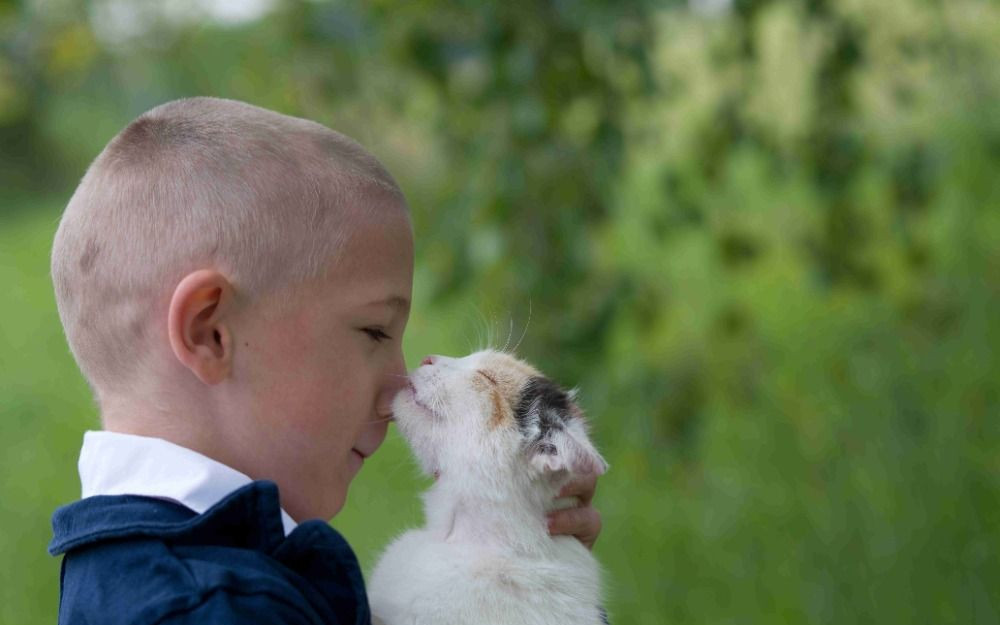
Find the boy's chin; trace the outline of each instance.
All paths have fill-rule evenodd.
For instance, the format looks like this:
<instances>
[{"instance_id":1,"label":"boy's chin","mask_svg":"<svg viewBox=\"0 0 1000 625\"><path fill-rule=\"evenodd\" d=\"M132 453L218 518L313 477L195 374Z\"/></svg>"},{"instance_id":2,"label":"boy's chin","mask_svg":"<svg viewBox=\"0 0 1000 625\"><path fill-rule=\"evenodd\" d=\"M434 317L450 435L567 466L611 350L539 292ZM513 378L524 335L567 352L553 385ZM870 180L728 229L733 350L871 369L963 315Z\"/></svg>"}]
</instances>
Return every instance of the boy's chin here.
<instances>
[{"instance_id":1,"label":"boy's chin","mask_svg":"<svg viewBox=\"0 0 1000 625\"><path fill-rule=\"evenodd\" d=\"M298 524L308 520L317 519L328 521L337 515L342 509L346 501L348 491L353 474L344 477L340 477L334 481L322 480L326 483L321 485L317 484L308 489L304 489L298 493L303 500L299 503L303 504L300 509L294 510L286 508L286 510Z\"/></svg>"},{"instance_id":2,"label":"boy's chin","mask_svg":"<svg viewBox=\"0 0 1000 625\"><path fill-rule=\"evenodd\" d=\"M320 516L315 517L324 521L328 521L336 516L342 510L346 500L347 492L351 483L348 483L339 495L335 493L330 495L323 503L322 510L320 510Z\"/></svg>"}]
</instances>

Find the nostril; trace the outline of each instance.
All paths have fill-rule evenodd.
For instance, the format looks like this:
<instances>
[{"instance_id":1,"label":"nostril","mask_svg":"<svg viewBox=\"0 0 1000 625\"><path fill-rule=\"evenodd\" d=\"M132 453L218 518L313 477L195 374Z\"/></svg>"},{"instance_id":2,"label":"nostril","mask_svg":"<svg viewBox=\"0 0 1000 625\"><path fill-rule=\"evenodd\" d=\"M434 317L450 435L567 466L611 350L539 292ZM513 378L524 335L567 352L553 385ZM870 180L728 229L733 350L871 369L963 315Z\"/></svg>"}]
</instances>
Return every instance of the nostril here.
<instances>
[{"instance_id":1,"label":"nostril","mask_svg":"<svg viewBox=\"0 0 1000 625\"><path fill-rule=\"evenodd\" d=\"M421 365L432 365L434 364L434 360L433 356L427 356L421 361Z\"/></svg>"}]
</instances>

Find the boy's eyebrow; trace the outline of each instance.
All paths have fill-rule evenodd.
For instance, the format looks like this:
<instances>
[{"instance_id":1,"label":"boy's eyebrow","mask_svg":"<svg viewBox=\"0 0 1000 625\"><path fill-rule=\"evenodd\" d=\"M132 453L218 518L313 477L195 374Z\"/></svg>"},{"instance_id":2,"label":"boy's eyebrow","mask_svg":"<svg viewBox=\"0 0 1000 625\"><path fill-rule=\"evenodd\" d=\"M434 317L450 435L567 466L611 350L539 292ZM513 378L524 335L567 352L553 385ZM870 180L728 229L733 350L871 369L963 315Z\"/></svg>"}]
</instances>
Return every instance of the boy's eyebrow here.
<instances>
[{"instance_id":1,"label":"boy's eyebrow","mask_svg":"<svg viewBox=\"0 0 1000 625\"><path fill-rule=\"evenodd\" d=\"M388 306L403 312L409 311L410 303L407 298L400 296L391 296L386 298L370 302L367 306Z\"/></svg>"}]
</instances>

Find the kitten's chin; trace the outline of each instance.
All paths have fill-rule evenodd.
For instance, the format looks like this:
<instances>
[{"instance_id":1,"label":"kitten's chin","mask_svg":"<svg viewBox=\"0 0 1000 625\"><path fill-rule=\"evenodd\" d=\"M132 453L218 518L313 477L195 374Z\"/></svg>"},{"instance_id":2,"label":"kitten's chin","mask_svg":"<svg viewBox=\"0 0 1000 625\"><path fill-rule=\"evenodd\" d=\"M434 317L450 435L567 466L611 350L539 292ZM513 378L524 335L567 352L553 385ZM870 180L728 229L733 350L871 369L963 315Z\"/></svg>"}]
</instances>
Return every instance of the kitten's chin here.
<instances>
[{"instance_id":1,"label":"kitten's chin","mask_svg":"<svg viewBox=\"0 0 1000 625\"><path fill-rule=\"evenodd\" d=\"M440 472L434 459L423 456L415 451L411 441L410 443L411 451L421 474L427 477L432 477L436 482L439 477Z\"/></svg>"},{"instance_id":2,"label":"kitten's chin","mask_svg":"<svg viewBox=\"0 0 1000 625\"><path fill-rule=\"evenodd\" d=\"M427 427L427 421L434 416L428 409L417 401L414 392L408 387L399 392L394 400L392 408L394 417L394 421L401 435L406 441L414 457L423 473L429 477L438 478L440 473L435 460L430 454L421 453L422 448L420 432Z\"/></svg>"}]
</instances>

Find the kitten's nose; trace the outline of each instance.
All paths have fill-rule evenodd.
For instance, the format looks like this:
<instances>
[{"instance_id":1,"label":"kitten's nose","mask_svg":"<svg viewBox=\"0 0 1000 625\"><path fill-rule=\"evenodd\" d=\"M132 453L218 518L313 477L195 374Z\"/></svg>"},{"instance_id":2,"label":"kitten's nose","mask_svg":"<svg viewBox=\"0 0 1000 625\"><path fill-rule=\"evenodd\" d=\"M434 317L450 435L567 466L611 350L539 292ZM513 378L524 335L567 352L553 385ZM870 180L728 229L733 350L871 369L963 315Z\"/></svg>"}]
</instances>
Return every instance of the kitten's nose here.
<instances>
[{"instance_id":1,"label":"kitten's nose","mask_svg":"<svg viewBox=\"0 0 1000 625\"><path fill-rule=\"evenodd\" d=\"M434 357L432 356L426 356L421 362L421 366L426 365L433 365L435 361Z\"/></svg>"}]
</instances>

